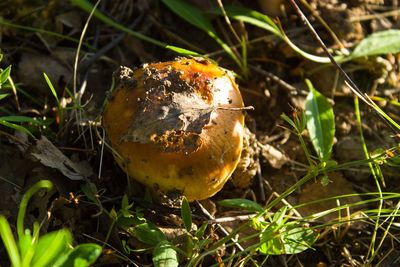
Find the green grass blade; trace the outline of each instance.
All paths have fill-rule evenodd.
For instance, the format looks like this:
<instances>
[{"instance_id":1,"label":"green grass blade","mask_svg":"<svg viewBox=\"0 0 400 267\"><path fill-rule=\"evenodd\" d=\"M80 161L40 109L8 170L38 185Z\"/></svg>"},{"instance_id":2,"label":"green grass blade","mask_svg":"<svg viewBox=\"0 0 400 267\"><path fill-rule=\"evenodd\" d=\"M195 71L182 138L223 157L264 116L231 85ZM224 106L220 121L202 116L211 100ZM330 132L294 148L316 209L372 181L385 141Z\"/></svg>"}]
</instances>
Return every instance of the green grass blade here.
<instances>
[{"instance_id":1,"label":"green grass blade","mask_svg":"<svg viewBox=\"0 0 400 267\"><path fill-rule=\"evenodd\" d=\"M229 46L223 40L219 38L214 28L208 19L205 17L203 12L199 9L185 1L179 0L161 0L165 5L176 14L187 22L200 29L207 33L210 37L214 39L224 50L235 62L238 66L242 68L242 64L240 60Z\"/></svg>"},{"instance_id":2,"label":"green grass blade","mask_svg":"<svg viewBox=\"0 0 400 267\"><path fill-rule=\"evenodd\" d=\"M269 17L257 11L250 9L242 7L236 6L225 6L226 13L230 18L247 23L268 31L277 36L287 43L291 48L305 58L318 63L330 63L330 59L327 57L323 57L310 54L304 51L294 44L285 34L278 26L277 24L272 21ZM222 15L221 11L217 9L212 9L211 13ZM337 60L341 60L341 58L337 58Z\"/></svg>"},{"instance_id":3,"label":"green grass blade","mask_svg":"<svg viewBox=\"0 0 400 267\"><path fill-rule=\"evenodd\" d=\"M228 6L224 6L226 13L230 18L250 24L266 30L270 32L279 37L282 37L282 34L278 26L268 16L261 13L257 11L243 7L236 6L230 5L226 5ZM220 9L216 8L210 11L211 14L223 15Z\"/></svg>"},{"instance_id":4,"label":"green grass blade","mask_svg":"<svg viewBox=\"0 0 400 267\"><path fill-rule=\"evenodd\" d=\"M178 46L172 46L147 36L141 33L132 30L124 26L109 18L101 12L99 10L95 10L93 14L98 19L104 23L130 35L136 38L147 42L163 48L169 49L175 52L180 51L186 51L187 54L189 50L177 47ZM83 10L89 13L93 11L93 5L89 1L85 0L70 0L71 3L77 6ZM191 51L192 55L197 55L198 53Z\"/></svg>"},{"instance_id":5,"label":"green grass blade","mask_svg":"<svg viewBox=\"0 0 400 267\"><path fill-rule=\"evenodd\" d=\"M4 216L0 216L0 235L3 241L3 243L6 249L9 256L10 261L13 267L20 267L21 265L21 261L18 249L13 235L9 224Z\"/></svg>"},{"instance_id":6,"label":"green grass blade","mask_svg":"<svg viewBox=\"0 0 400 267\"><path fill-rule=\"evenodd\" d=\"M369 101L368 101L371 107L383 117L393 126L399 131L400 131L400 124L399 124L395 121L386 113L374 102L370 99L368 95L365 95Z\"/></svg>"},{"instance_id":7,"label":"green grass blade","mask_svg":"<svg viewBox=\"0 0 400 267\"><path fill-rule=\"evenodd\" d=\"M1 120L9 122L27 122L40 125L44 125L42 121L38 120L36 120L33 118L25 116L17 116L11 115L9 116L4 116L0 117L0 121Z\"/></svg>"},{"instance_id":8,"label":"green grass blade","mask_svg":"<svg viewBox=\"0 0 400 267\"><path fill-rule=\"evenodd\" d=\"M186 49L174 46L168 45L164 48L166 48L175 52L181 55L188 56L202 56L199 53Z\"/></svg>"},{"instance_id":9,"label":"green grass blade","mask_svg":"<svg viewBox=\"0 0 400 267\"><path fill-rule=\"evenodd\" d=\"M58 38L62 40L67 40L72 42L77 43L80 41L76 39L56 32L49 31L42 29L33 27L14 24L8 21L1 17L0 18L0 25L7 27L31 32L38 33ZM92 46L88 44L84 44L85 46L86 47L92 50L96 49Z\"/></svg>"},{"instance_id":10,"label":"green grass blade","mask_svg":"<svg viewBox=\"0 0 400 267\"><path fill-rule=\"evenodd\" d=\"M33 138L35 138L35 137L29 130L24 127L7 121L3 120L0 119L0 125L2 125L15 130L26 133L27 134Z\"/></svg>"},{"instance_id":11,"label":"green grass blade","mask_svg":"<svg viewBox=\"0 0 400 267\"><path fill-rule=\"evenodd\" d=\"M202 11L185 1L179 0L162 0L163 3L171 10L180 17L197 28L201 29L209 34L211 33L215 34L215 31L212 25L205 17Z\"/></svg>"},{"instance_id":12,"label":"green grass blade","mask_svg":"<svg viewBox=\"0 0 400 267\"><path fill-rule=\"evenodd\" d=\"M24 194L22 199L20 205L17 218L17 232L20 239L24 234L24 219L26 211L27 206L30 199L35 193L41 189L45 189L50 190L53 186L53 184L48 180L41 180L29 188L25 194Z\"/></svg>"},{"instance_id":13,"label":"green grass blade","mask_svg":"<svg viewBox=\"0 0 400 267\"><path fill-rule=\"evenodd\" d=\"M315 89L309 80L305 80L310 91L306 99L305 108L305 112L307 124L307 128L310 134L310 138L319 158L323 161L327 161L331 154L333 145L335 130L335 125L333 109L331 105L326 98Z\"/></svg>"},{"instance_id":14,"label":"green grass blade","mask_svg":"<svg viewBox=\"0 0 400 267\"><path fill-rule=\"evenodd\" d=\"M294 51L298 53L305 58L318 63L331 63L330 59L328 57L324 57L313 55L304 51L297 46L285 35L283 39ZM343 57L339 56L341 57L335 57L335 60L339 62L343 61Z\"/></svg>"},{"instance_id":15,"label":"green grass blade","mask_svg":"<svg viewBox=\"0 0 400 267\"><path fill-rule=\"evenodd\" d=\"M45 79L50 89L58 104L59 104L59 99L57 95L57 93L52 83L46 73L43 73Z\"/></svg>"}]
</instances>

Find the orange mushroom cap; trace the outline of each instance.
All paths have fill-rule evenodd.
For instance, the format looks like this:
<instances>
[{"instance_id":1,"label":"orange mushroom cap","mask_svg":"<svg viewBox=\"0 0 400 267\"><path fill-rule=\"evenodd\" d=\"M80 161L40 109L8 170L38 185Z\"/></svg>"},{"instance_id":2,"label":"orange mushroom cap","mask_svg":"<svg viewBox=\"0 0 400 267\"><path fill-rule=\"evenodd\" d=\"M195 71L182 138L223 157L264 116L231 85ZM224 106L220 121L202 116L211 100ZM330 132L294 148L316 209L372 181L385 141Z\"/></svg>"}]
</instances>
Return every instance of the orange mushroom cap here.
<instances>
[{"instance_id":1,"label":"orange mushroom cap","mask_svg":"<svg viewBox=\"0 0 400 267\"><path fill-rule=\"evenodd\" d=\"M179 192L189 200L198 200L208 198L219 191L232 174L239 160L242 148L244 117L243 111L244 105L238 88L231 73L203 59L180 58L174 61L148 64L133 71L123 66L120 71L117 85L104 109L102 122L111 144L116 153L115 159L128 175L148 186L166 193Z\"/></svg>"}]
</instances>

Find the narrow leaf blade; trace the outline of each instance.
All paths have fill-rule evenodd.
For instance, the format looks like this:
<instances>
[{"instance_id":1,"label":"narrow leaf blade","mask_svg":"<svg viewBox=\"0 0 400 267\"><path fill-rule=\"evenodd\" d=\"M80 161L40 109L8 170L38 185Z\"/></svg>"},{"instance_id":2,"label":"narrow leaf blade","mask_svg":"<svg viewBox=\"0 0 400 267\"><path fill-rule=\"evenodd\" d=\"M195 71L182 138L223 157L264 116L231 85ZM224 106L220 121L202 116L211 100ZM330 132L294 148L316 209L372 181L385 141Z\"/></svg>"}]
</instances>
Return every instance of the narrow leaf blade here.
<instances>
[{"instance_id":1,"label":"narrow leaf blade","mask_svg":"<svg viewBox=\"0 0 400 267\"><path fill-rule=\"evenodd\" d=\"M176 14L189 23L205 32L219 44L223 49L235 62L238 66L242 66L242 64L229 45L224 42L221 38L219 38L214 28L210 22L206 17L202 11L193 5L189 4L187 1L179 0L162 0L163 3Z\"/></svg>"},{"instance_id":2,"label":"narrow leaf blade","mask_svg":"<svg viewBox=\"0 0 400 267\"><path fill-rule=\"evenodd\" d=\"M223 200L218 202L218 203L223 206L228 207L237 208L245 210L252 212L263 212L264 210L262 206L255 202L250 200L244 199L227 199Z\"/></svg>"},{"instance_id":3,"label":"narrow leaf blade","mask_svg":"<svg viewBox=\"0 0 400 267\"><path fill-rule=\"evenodd\" d=\"M29 130L22 126L3 120L0 119L0 125L6 126L7 127L18 131L23 132L34 138L34 136Z\"/></svg>"},{"instance_id":4,"label":"narrow leaf blade","mask_svg":"<svg viewBox=\"0 0 400 267\"><path fill-rule=\"evenodd\" d=\"M45 79L47 84L48 84L49 87L57 102L58 104L59 102L59 101L56 90L55 89L49 78L46 74L47 73L43 73Z\"/></svg>"},{"instance_id":5,"label":"narrow leaf blade","mask_svg":"<svg viewBox=\"0 0 400 267\"><path fill-rule=\"evenodd\" d=\"M9 258L13 266L21 266L21 261L17 245L14 238L11 228L9 224L4 216L0 216L0 236L3 241L4 246L9 256Z\"/></svg>"},{"instance_id":6,"label":"narrow leaf blade","mask_svg":"<svg viewBox=\"0 0 400 267\"><path fill-rule=\"evenodd\" d=\"M0 94L0 100L1 100L9 96L9 94Z\"/></svg>"},{"instance_id":7,"label":"narrow leaf blade","mask_svg":"<svg viewBox=\"0 0 400 267\"><path fill-rule=\"evenodd\" d=\"M186 198L184 198L182 202L181 211L181 216L183 220L184 226L189 233L192 227L192 216L190 206Z\"/></svg>"},{"instance_id":8,"label":"narrow leaf blade","mask_svg":"<svg viewBox=\"0 0 400 267\"><path fill-rule=\"evenodd\" d=\"M179 0L162 0L163 3L171 10L183 19L194 26L201 29L206 32L209 33L211 32L215 34L215 30L211 24L205 17L201 10L200 10L194 6L185 1Z\"/></svg>"},{"instance_id":9,"label":"narrow leaf blade","mask_svg":"<svg viewBox=\"0 0 400 267\"><path fill-rule=\"evenodd\" d=\"M309 80L305 80L310 91L306 99L305 108L305 112L307 128L309 132L310 138L314 148L319 158L324 161L328 160L331 154L333 145L335 130L335 125L333 109L331 105L326 98L315 89Z\"/></svg>"},{"instance_id":10,"label":"narrow leaf blade","mask_svg":"<svg viewBox=\"0 0 400 267\"><path fill-rule=\"evenodd\" d=\"M11 70L11 65L8 66L8 67L1 72L0 77L0 85L6 82L9 76L10 76Z\"/></svg>"},{"instance_id":11,"label":"narrow leaf blade","mask_svg":"<svg viewBox=\"0 0 400 267\"><path fill-rule=\"evenodd\" d=\"M278 26L268 16L261 13L257 11L243 7L231 5L225 5L224 8L228 16L228 17L247 23L251 24L258 27L266 30L278 36L281 36L280 30ZM219 15L223 15L219 8L216 8L212 10L211 9L210 13Z\"/></svg>"}]
</instances>

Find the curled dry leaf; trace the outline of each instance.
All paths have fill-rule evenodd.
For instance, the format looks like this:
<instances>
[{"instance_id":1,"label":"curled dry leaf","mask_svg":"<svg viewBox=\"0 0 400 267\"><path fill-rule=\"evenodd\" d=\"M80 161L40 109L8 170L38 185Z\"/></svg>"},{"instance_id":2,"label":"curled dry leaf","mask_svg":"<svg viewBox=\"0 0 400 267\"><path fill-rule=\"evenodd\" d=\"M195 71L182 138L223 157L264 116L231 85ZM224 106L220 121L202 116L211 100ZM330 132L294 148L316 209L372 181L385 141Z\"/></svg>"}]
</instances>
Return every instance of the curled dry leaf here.
<instances>
[{"instance_id":1,"label":"curled dry leaf","mask_svg":"<svg viewBox=\"0 0 400 267\"><path fill-rule=\"evenodd\" d=\"M40 161L45 166L59 170L65 176L72 180L81 180L90 176L94 173L89 166L85 166L84 164L76 163L72 161L67 157L45 137L43 136L36 143L31 154L34 158Z\"/></svg>"},{"instance_id":2,"label":"curled dry leaf","mask_svg":"<svg viewBox=\"0 0 400 267\"><path fill-rule=\"evenodd\" d=\"M184 147L187 153L195 151L199 146L199 137L202 130L205 125L209 124L211 118L211 114L215 108L209 97L207 90L204 95L197 94L194 87L198 84L192 84L180 78L181 72L176 70L166 69L159 70L149 67L144 69L143 78L143 83L146 94L139 102L138 109L141 112L133 120L128 131L122 138L123 142L128 141L145 143L157 142L168 151L179 151ZM171 139L182 139L183 145L180 141L174 145L166 140ZM123 73L130 72L125 70Z\"/></svg>"}]
</instances>

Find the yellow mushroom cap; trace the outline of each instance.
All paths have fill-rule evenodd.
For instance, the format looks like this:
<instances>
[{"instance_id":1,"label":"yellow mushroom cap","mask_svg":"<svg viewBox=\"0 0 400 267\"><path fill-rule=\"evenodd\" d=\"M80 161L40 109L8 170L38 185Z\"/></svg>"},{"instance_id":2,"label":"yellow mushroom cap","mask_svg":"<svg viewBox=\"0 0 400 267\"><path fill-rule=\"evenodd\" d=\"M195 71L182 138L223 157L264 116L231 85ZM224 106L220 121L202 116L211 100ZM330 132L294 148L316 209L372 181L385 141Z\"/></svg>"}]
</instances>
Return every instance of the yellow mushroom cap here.
<instances>
[{"instance_id":1,"label":"yellow mushroom cap","mask_svg":"<svg viewBox=\"0 0 400 267\"><path fill-rule=\"evenodd\" d=\"M112 147L116 151L115 159L129 176L146 185L166 193L179 192L189 200L200 200L212 196L220 190L231 175L241 155L244 119L243 110L244 104L238 88L231 73L203 59L180 58L174 61L148 64L133 71L127 68L121 68L117 85L105 107L102 122Z\"/></svg>"}]
</instances>

